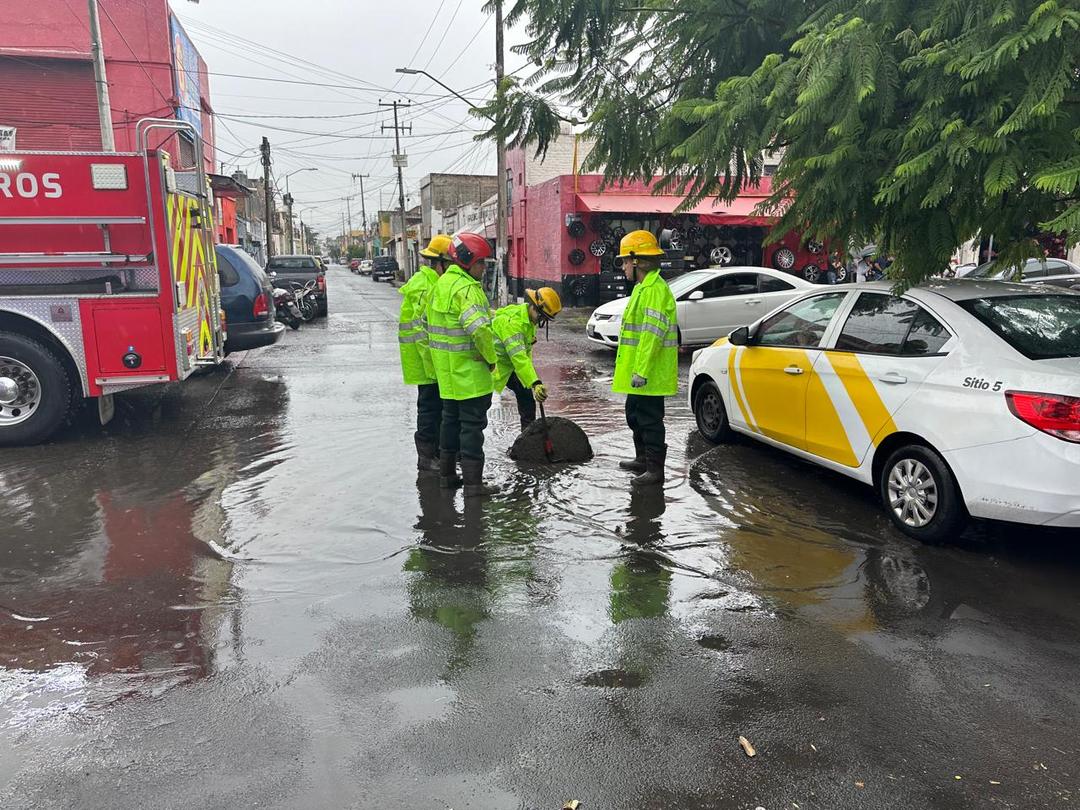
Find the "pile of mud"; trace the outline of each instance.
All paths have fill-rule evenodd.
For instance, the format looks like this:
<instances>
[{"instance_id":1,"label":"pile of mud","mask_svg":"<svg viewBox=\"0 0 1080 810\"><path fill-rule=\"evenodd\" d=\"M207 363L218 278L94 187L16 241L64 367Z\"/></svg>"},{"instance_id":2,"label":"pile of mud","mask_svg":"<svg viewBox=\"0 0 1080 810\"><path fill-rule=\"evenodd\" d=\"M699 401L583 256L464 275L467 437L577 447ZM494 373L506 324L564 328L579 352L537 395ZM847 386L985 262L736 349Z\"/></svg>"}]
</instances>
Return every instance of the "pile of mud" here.
<instances>
[{"instance_id":1,"label":"pile of mud","mask_svg":"<svg viewBox=\"0 0 1080 810\"><path fill-rule=\"evenodd\" d=\"M546 418L547 426L553 447L552 461L578 463L589 461L593 458L593 450L586 434L578 425L569 419L555 416ZM537 420L524 430L515 441L509 452L510 458L523 462L546 463L548 460L544 451L544 431L541 420Z\"/></svg>"}]
</instances>

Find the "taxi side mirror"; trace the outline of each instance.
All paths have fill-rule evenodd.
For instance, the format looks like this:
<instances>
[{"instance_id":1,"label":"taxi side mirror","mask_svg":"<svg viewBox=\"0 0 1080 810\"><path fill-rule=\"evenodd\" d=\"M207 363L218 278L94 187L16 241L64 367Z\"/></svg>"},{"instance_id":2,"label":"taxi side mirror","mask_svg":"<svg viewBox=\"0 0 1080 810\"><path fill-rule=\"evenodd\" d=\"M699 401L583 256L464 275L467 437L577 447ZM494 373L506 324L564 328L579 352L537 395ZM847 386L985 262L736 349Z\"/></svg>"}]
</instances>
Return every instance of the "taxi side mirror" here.
<instances>
[{"instance_id":1,"label":"taxi side mirror","mask_svg":"<svg viewBox=\"0 0 1080 810\"><path fill-rule=\"evenodd\" d=\"M745 326L736 329L729 334L729 341L732 345L741 346L749 345L750 341L750 337L749 328Z\"/></svg>"},{"instance_id":2,"label":"taxi side mirror","mask_svg":"<svg viewBox=\"0 0 1080 810\"><path fill-rule=\"evenodd\" d=\"M696 290L691 292L687 298L687 300L692 301L698 301L703 300L705 296L703 290Z\"/></svg>"}]
</instances>

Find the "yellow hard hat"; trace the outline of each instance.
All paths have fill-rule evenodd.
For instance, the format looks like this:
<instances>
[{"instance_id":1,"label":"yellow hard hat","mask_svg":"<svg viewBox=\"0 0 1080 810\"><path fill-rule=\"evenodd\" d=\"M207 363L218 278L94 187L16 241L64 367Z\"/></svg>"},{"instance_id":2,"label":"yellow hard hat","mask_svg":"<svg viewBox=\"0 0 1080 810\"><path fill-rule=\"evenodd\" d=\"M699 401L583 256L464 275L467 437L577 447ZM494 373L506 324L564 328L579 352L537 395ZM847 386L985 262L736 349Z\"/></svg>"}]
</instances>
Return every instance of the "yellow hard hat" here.
<instances>
[{"instance_id":1,"label":"yellow hard hat","mask_svg":"<svg viewBox=\"0 0 1080 810\"><path fill-rule=\"evenodd\" d=\"M432 238L427 246L419 251L420 255L428 258L437 259L449 257L449 250L452 240L450 236L445 234L435 234Z\"/></svg>"},{"instance_id":2,"label":"yellow hard hat","mask_svg":"<svg viewBox=\"0 0 1080 810\"><path fill-rule=\"evenodd\" d=\"M526 298L544 315L549 318L553 318L558 315L562 308L561 300L557 292L553 289L549 287L544 287L538 290L528 289L525 290Z\"/></svg>"},{"instance_id":3,"label":"yellow hard hat","mask_svg":"<svg viewBox=\"0 0 1080 810\"><path fill-rule=\"evenodd\" d=\"M626 234L620 242L619 258L626 258L636 256L666 256L665 252L661 249L656 238L651 232L644 230L638 230Z\"/></svg>"}]
</instances>

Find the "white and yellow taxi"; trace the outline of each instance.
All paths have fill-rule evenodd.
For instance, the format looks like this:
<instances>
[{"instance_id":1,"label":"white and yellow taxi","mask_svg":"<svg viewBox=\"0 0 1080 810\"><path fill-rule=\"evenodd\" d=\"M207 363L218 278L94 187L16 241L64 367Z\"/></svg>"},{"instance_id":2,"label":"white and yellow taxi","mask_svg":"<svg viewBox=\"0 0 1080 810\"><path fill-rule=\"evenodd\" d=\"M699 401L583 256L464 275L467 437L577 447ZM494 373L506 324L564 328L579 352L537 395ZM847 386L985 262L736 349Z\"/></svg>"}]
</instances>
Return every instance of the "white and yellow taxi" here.
<instances>
[{"instance_id":1,"label":"white and yellow taxi","mask_svg":"<svg viewBox=\"0 0 1080 810\"><path fill-rule=\"evenodd\" d=\"M955 280L931 283L895 297L886 282L815 290L695 354L690 371L689 398L702 435L719 444L735 431L788 451L807 460L875 486L890 517L903 532L926 541L940 541L959 533L969 516L1051 526L1080 527L1080 294L1066 290L990 281Z\"/></svg>"}]
</instances>

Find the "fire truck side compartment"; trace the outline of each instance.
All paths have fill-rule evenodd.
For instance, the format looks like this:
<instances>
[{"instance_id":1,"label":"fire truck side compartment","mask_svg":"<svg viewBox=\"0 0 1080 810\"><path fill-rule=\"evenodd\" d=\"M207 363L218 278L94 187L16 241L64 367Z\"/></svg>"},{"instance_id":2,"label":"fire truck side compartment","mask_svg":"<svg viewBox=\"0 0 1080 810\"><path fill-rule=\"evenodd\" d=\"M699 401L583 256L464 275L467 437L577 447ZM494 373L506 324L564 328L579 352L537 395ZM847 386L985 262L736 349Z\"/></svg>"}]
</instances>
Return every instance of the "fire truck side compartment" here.
<instances>
[{"instance_id":1,"label":"fire truck side compartment","mask_svg":"<svg viewBox=\"0 0 1080 810\"><path fill-rule=\"evenodd\" d=\"M91 377L114 377L164 373L167 369L167 353L170 341L165 335L160 310L152 301L147 304L138 304L104 301L84 301L84 326L92 326L92 334L85 334ZM125 365L124 356L134 353L141 361L135 366Z\"/></svg>"}]
</instances>

